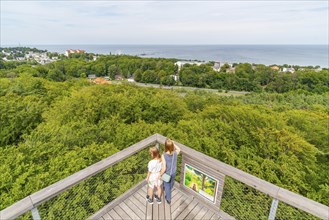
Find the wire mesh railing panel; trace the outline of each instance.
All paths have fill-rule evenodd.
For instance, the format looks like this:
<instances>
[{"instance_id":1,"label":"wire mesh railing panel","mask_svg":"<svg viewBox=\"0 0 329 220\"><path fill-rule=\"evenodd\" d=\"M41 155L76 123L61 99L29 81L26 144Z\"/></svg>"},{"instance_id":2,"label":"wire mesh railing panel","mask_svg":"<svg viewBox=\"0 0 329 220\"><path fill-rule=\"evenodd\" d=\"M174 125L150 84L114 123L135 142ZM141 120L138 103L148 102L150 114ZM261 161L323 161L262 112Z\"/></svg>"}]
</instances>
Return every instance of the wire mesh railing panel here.
<instances>
[{"instance_id":1,"label":"wire mesh railing panel","mask_svg":"<svg viewBox=\"0 0 329 220\"><path fill-rule=\"evenodd\" d=\"M31 211L29 211L25 213L17 218L15 219L18 220L33 220L32 214Z\"/></svg>"},{"instance_id":2,"label":"wire mesh railing panel","mask_svg":"<svg viewBox=\"0 0 329 220\"><path fill-rule=\"evenodd\" d=\"M306 212L291 206L287 204L280 201L278 205L278 208L276 214L276 220L284 220L288 219L303 220L311 220L320 219L315 216L310 214Z\"/></svg>"},{"instance_id":3,"label":"wire mesh railing panel","mask_svg":"<svg viewBox=\"0 0 329 220\"><path fill-rule=\"evenodd\" d=\"M147 177L147 165L150 159L151 159L148 152L148 148L145 149L109 168L85 180L66 191L44 203L38 207L42 219L61 219L63 220L68 219L72 220L77 219L86 219L138 183Z\"/></svg>"},{"instance_id":4,"label":"wire mesh railing panel","mask_svg":"<svg viewBox=\"0 0 329 220\"><path fill-rule=\"evenodd\" d=\"M269 196L230 177L226 176L225 181L221 203L220 209L236 219L267 219L268 217L271 206L272 198Z\"/></svg>"},{"instance_id":5,"label":"wire mesh railing panel","mask_svg":"<svg viewBox=\"0 0 329 220\"><path fill-rule=\"evenodd\" d=\"M176 182L180 183L181 179L180 178L181 174L182 160L182 154L179 154L177 158L177 170L175 180Z\"/></svg>"}]
</instances>

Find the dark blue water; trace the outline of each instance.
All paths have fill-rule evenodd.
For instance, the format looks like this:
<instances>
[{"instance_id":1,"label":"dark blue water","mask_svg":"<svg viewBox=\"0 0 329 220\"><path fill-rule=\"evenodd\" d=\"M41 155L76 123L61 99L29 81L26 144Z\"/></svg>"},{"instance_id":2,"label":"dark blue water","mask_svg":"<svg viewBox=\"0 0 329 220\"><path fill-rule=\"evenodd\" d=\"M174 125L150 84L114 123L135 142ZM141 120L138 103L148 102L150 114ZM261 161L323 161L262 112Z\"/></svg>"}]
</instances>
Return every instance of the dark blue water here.
<instances>
[{"instance_id":1,"label":"dark blue water","mask_svg":"<svg viewBox=\"0 0 329 220\"><path fill-rule=\"evenodd\" d=\"M286 64L308 66L308 65L325 67L329 67L329 50L328 45L27 45L54 52L64 53L68 49L82 49L92 53L105 54L125 54L142 56L147 57L153 57L174 58L192 60L214 61L227 62L245 62L270 65L271 64Z\"/></svg>"}]
</instances>

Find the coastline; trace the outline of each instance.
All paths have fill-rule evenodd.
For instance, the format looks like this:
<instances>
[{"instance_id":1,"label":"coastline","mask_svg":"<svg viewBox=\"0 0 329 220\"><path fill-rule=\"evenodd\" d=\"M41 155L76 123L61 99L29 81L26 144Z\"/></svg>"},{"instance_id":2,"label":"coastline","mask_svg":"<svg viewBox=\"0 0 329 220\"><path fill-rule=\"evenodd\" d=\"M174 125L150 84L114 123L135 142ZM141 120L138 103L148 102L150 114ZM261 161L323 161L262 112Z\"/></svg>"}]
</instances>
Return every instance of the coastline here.
<instances>
[{"instance_id":1,"label":"coastline","mask_svg":"<svg viewBox=\"0 0 329 220\"><path fill-rule=\"evenodd\" d=\"M109 45L98 44L96 45L67 44L65 45L21 45L19 46L35 47L39 49L46 49L51 52L63 53L68 49L82 49L89 53L104 54L114 54L123 55L123 54L142 57L161 58L170 58L182 60L218 61L220 62L237 63L254 63L268 65L282 65L286 64L290 65L309 66L315 66L319 65L323 68L328 68L329 64L328 45L127 45ZM7 45L2 45L3 48Z\"/></svg>"}]
</instances>

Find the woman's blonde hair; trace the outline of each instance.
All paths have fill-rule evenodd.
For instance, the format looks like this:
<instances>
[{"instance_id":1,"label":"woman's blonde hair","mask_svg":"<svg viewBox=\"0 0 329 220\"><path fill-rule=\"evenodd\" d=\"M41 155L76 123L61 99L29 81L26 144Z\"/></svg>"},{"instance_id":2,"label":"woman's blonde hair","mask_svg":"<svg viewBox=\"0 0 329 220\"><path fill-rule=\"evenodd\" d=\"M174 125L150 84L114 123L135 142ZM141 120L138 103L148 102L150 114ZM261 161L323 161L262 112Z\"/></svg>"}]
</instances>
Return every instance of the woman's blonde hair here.
<instances>
[{"instance_id":1,"label":"woman's blonde hair","mask_svg":"<svg viewBox=\"0 0 329 220\"><path fill-rule=\"evenodd\" d=\"M156 147L151 147L149 150L149 152L151 155L153 159L160 159L161 157L159 151Z\"/></svg>"},{"instance_id":2,"label":"woman's blonde hair","mask_svg":"<svg viewBox=\"0 0 329 220\"><path fill-rule=\"evenodd\" d=\"M165 150L166 152L169 151L171 155L172 153L173 152L175 148L174 147L174 143L171 139L167 138L169 139L166 139L165 144Z\"/></svg>"}]
</instances>

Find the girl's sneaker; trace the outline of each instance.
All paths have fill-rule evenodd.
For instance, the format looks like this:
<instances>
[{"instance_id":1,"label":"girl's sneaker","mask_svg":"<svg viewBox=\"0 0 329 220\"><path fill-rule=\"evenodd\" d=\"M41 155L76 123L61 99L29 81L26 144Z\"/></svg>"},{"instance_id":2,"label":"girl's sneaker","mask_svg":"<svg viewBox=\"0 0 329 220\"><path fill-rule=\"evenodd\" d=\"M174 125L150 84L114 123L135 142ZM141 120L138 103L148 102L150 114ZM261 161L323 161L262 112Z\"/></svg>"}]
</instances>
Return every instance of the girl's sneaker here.
<instances>
[{"instance_id":1,"label":"girl's sneaker","mask_svg":"<svg viewBox=\"0 0 329 220\"><path fill-rule=\"evenodd\" d=\"M161 199L156 195L154 196L156 201L157 201L158 204L161 204Z\"/></svg>"},{"instance_id":2,"label":"girl's sneaker","mask_svg":"<svg viewBox=\"0 0 329 220\"><path fill-rule=\"evenodd\" d=\"M153 204L153 200L149 197L149 195L146 196L146 200L149 204Z\"/></svg>"}]
</instances>

